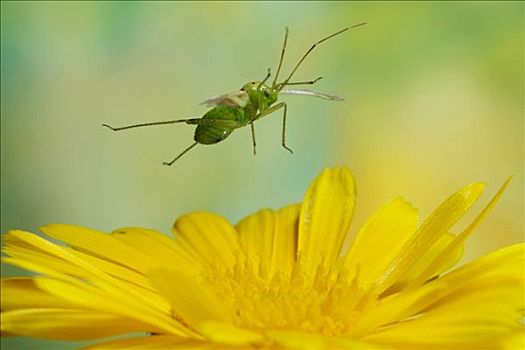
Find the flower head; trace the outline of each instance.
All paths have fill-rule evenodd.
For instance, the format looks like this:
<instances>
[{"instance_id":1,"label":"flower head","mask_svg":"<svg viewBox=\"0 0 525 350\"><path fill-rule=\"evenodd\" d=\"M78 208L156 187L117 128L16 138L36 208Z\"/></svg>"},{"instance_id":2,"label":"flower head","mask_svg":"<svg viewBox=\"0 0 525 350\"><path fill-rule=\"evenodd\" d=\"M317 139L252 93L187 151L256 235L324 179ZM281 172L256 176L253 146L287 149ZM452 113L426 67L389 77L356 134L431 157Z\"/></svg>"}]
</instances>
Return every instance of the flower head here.
<instances>
[{"instance_id":1,"label":"flower head","mask_svg":"<svg viewBox=\"0 0 525 350\"><path fill-rule=\"evenodd\" d=\"M89 339L131 332L148 332L145 336L94 344L90 349L234 349L238 348L417 349L497 349L523 339L523 266L525 247L519 244L499 250L452 271L448 271L461 257L463 243L500 197L507 183L469 226L458 234L451 234L452 227L481 195L485 185L478 183L468 185L451 196L420 225L416 209L402 198L396 198L377 210L358 231L347 252L342 249L351 221L355 200L354 182L349 171L343 167L323 171L310 186L302 204L291 205L276 211L265 209L243 219L235 226L216 214L198 212L179 217L173 228L174 238L144 228L121 228L109 234L72 225L49 225L41 228L43 233L66 244L58 244L25 231L9 231L4 238L5 262L36 272L40 276L28 278L6 278L2 280L2 300L1 329L3 333L58 339Z\"/></svg>"}]
</instances>

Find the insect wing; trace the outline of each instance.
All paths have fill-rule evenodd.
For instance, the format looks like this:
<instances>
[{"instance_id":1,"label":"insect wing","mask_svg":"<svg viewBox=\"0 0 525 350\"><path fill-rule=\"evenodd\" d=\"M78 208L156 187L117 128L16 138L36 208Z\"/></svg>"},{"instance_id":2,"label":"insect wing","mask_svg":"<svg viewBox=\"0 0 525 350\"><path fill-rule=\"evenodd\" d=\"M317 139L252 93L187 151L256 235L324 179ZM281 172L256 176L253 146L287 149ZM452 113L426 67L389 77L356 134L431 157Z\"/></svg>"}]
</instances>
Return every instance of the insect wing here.
<instances>
[{"instance_id":1,"label":"insect wing","mask_svg":"<svg viewBox=\"0 0 525 350\"><path fill-rule=\"evenodd\" d=\"M307 96L311 96L321 98L327 100L339 101L343 101L345 99L337 96L331 95L325 93L308 90L290 89L284 89L280 91L280 94L297 95Z\"/></svg>"},{"instance_id":2,"label":"insect wing","mask_svg":"<svg viewBox=\"0 0 525 350\"><path fill-rule=\"evenodd\" d=\"M208 99L199 104L205 105L208 107L213 107L221 105L224 105L237 108L244 108L248 104L249 100L249 95L244 91L236 91L216 97Z\"/></svg>"}]
</instances>

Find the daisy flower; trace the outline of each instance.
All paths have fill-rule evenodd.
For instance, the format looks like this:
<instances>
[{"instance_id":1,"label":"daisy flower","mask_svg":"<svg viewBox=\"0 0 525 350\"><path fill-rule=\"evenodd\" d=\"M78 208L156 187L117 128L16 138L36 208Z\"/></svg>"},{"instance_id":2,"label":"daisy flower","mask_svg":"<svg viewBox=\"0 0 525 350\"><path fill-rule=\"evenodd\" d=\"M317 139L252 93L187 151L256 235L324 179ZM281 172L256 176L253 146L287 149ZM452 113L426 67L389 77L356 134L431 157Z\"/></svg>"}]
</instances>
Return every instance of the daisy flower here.
<instances>
[{"instance_id":1,"label":"daisy flower","mask_svg":"<svg viewBox=\"0 0 525 350\"><path fill-rule=\"evenodd\" d=\"M355 201L355 188L352 176L346 168L332 168L322 172L309 187L302 202L276 210L264 209L245 218L234 226L220 216L206 212L196 212L180 217L174 224L172 237L144 228L121 228L109 234L87 228L63 224L43 226L40 230L52 240L25 231L13 230L4 235L4 262L35 272L38 276L6 278L1 281L1 334L68 340L93 339L135 332L134 337L100 341L85 349L477 349L522 349L524 335L524 243L501 249L456 269L451 269L461 257L464 242L499 199L508 181L466 229L454 235L452 228L480 196L484 188L482 183L470 184L450 196L420 225L416 209L402 198L396 198L378 209L357 232L347 252L342 249L351 222Z\"/></svg>"}]
</instances>

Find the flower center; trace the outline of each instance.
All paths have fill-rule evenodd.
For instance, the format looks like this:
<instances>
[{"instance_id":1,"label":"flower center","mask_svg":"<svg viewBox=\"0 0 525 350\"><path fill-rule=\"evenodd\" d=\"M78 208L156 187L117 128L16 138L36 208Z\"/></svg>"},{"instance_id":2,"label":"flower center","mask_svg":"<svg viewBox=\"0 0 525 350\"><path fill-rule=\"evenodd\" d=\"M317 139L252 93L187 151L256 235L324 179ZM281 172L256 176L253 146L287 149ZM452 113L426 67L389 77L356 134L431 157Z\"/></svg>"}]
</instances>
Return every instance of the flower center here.
<instances>
[{"instance_id":1,"label":"flower center","mask_svg":"<svg viewBox=\"0 0 525 350\"><path fill-rule=\"evenodd\" d=\"M305 274L301 273L298 265L289 273L279 271L268 278L262 278L260 272L256 272L251 266L237 264L233 270L219 272L215 271L204 277L220 299L230 304L234 312L234 324L240 327L259 331L283 329L305 331L311 333L318 333L328 336L338 336L346 334L359 311L360 293L353 277L347 269L327 269L319 268L314 278L306 278Z\"/></svg>"}]
</instances>

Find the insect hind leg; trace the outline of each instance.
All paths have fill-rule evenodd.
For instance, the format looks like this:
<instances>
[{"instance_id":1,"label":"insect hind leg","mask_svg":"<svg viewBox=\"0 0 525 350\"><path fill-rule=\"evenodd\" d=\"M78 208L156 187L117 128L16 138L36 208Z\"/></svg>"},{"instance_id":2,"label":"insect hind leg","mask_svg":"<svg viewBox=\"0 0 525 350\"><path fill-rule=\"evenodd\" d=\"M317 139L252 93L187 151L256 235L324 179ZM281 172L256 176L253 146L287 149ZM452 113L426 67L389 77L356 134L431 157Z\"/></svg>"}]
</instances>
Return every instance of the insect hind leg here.
<instances>
[{"instance_id":1,"label":"insect hind leg","mask_svg":"<svg viewBox=\"0 0 525 350\"><path fill-rule=\"evenodd\" d=\"M199 143L195 142L192 144L184 150L176 157L173 160L169 162L163 162L163 165L170 166L179 159L185 154L188 152Z\"/></svg>"},{"instance_id":2,"label":"insect hind leg","mask_svg":"<svg viewBox=\"0 0 525 350\"><path fill-rule=\"evenodd\" d=\"M241 126L237 121L231 120L210 119L196 118L189 119L182 119L166 121L151 122L145 123L136 124L120 127L114 127L107 124L102 124L102 126L106 127L114 131L119 131L128 129L144 127L151 126L172 124L177 123L185 123L190 125L194 125L223 126L228 127L237 128Z\"/></svg>"},{"instance_id":3,"label":"insect hind leg","mask_svg":"<svg viewBox=\"0 0 525 350\"><path fill-rule=\"evenodd\" d=\"M256 144L255 131L254 124L253 120L250 124L251 128L252 141L253 147L253 154L256 155Z\"/></svg>"},{"instance_id":4,"label":"insect hind leg","mask_svg":"<svg viewBox=\"0 0 525 350\"><path fill-rule=\"evenodd\" d=\"M251 122L252 123L259 119L276 111L282 108L284 108L283 118L282 137L282 146L291 153L293 153L292 149L287 146L286 143L286 138L285 136L286 128L287 106L286 102L281 102L261 112L252 119Z\"/></svg>"},{"instance_id":5,"label":"insect hind leg","mask_svg":"<svg viewBox=\"0 0 525 350\"><path fill-rule=\"evenodd\" d=\"M144 123L136 124L120 127L113 127L107 124L102 124L102 126L106 127L112 130L113 131L119 131L134 128L144 127L151 126L162 125L187 122L187 120L192 120L190 119L178 119L180 120L161 121Z\"/></svg>"},{"instance_id":6,"label":"insect hind leg","mask_svg":"<svg viewBox=\"0 0 525 350\"><path fill-rule=\"evenodd\" d=\"M283 147L291 153L293 154L293 153L292 149L287 146L286 143L286 125L287 109L287 105L288 104L284 103L283 121L282 130L282 147Z\"/></svg>"}]
</instances>

